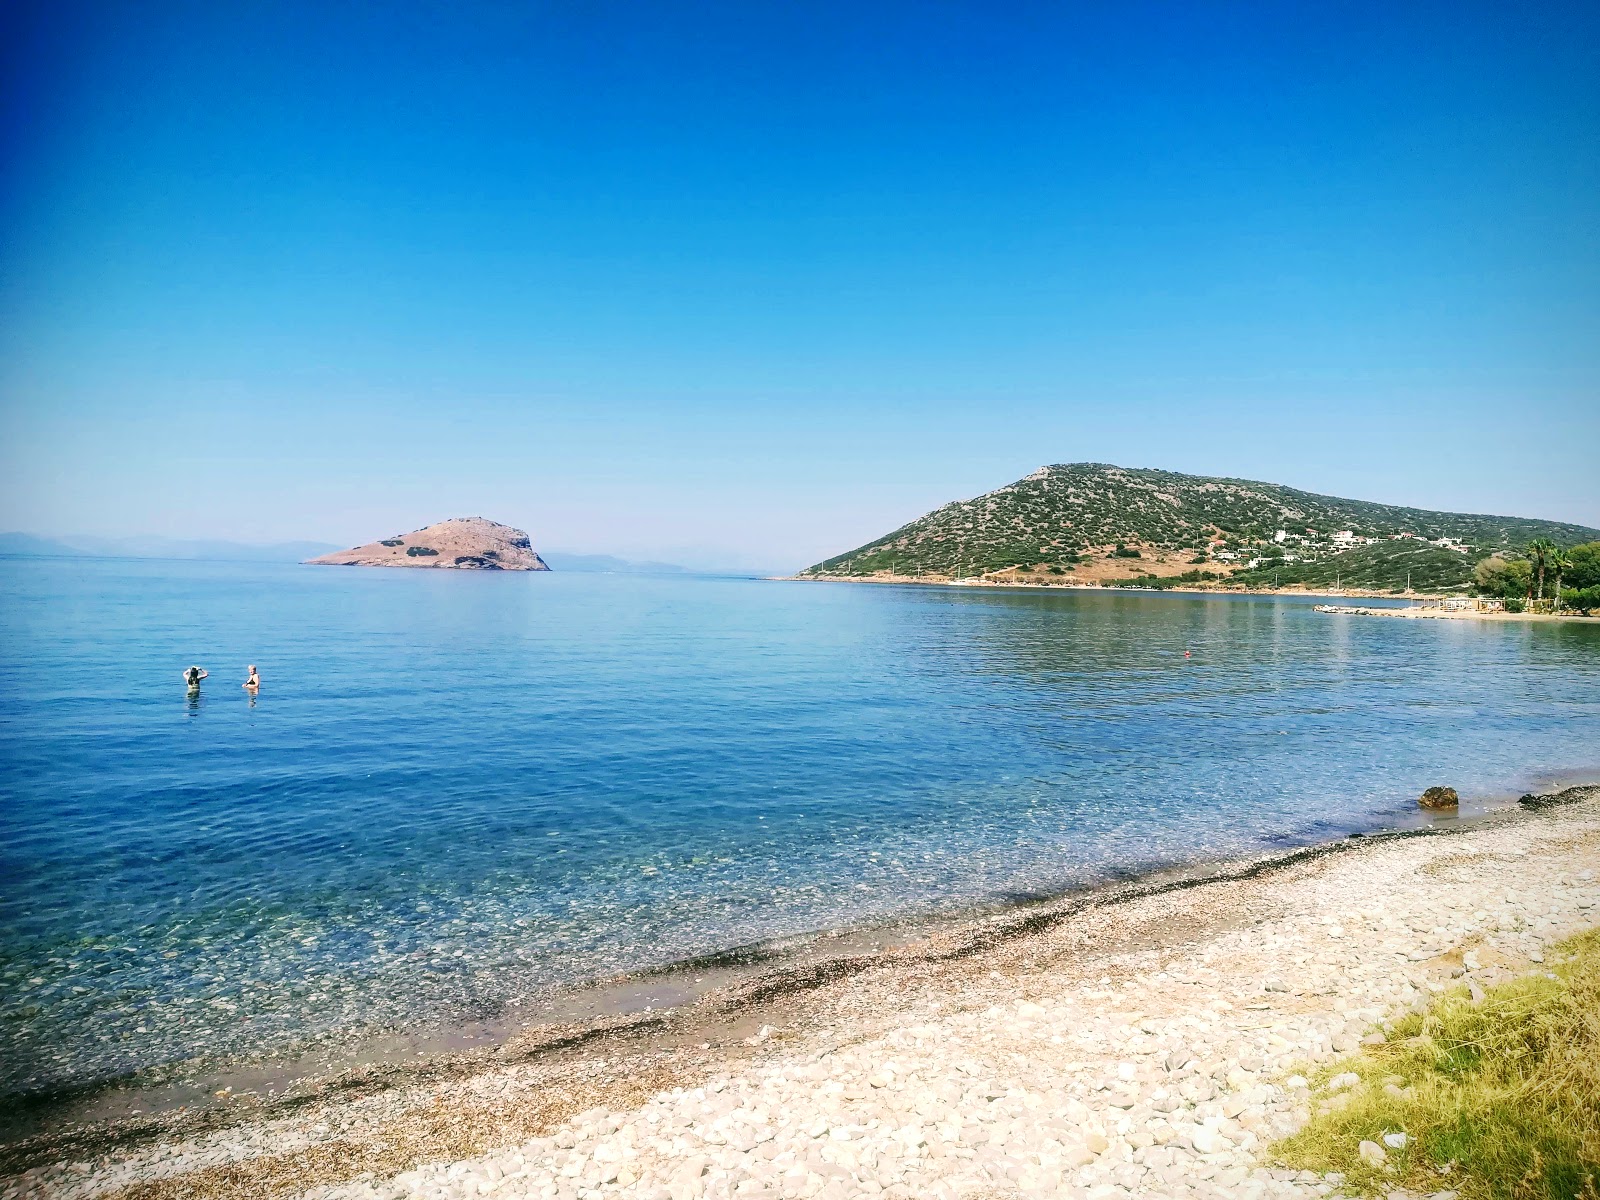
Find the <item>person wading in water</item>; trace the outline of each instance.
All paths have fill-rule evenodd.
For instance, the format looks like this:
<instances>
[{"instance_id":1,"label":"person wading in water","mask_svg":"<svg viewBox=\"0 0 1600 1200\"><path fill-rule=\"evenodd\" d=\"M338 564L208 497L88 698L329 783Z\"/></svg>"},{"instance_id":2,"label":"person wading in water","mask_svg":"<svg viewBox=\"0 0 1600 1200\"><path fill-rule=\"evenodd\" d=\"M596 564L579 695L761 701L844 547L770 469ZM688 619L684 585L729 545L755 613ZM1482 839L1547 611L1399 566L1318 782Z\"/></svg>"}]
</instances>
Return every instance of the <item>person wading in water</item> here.
<instances>
[{"instance_id":1,"label":"person wading in water","mask_svg":"<svg viewBox=\"0 0 1600 1200\"><path fill-rule=\"evenodd\" d=\"M199 691L200 681L208 677L208 672L202 668L191 665L184 673L184 678L189 691L194 692Z\"/></svg>"}]
</instances>

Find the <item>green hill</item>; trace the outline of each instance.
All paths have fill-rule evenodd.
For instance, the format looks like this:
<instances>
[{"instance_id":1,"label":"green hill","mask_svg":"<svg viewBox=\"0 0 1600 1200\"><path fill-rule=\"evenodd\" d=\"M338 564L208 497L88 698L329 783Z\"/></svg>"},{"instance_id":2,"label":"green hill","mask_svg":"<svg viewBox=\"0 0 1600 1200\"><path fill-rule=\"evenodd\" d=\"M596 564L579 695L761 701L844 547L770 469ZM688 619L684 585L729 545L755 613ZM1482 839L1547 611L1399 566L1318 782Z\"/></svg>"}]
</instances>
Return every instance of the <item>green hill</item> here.
<instances>
[{"instance_id":1,"label":"green hill","mask_svg":"<svg viewBox=\"0 0 1600 1200\"><path fill-rule=\"evenodd\" d=\"M950 503L866 545L809 567L802 576L864 577L890 575L952 578L1015 568L1071 573L1086 559L1114 556L1119 543L1130 560L1135 550L1168 575L1173 562L1214 564L1231 571L1257 558L1271 559L1230 579L1259 586L1275 567L1282 582L1324 583L1343 577L1351 586L1403 587L1409 569L1416 587L1456 587L1467 581L1473 561L1496 550L1519 547L1540 536L1566 546L1600 537L1600 530L1573 524L1515 517L1440 512L1325 496L1264 482L1081 463L1043 467L1021 480L974 499ZM1425 544L1451 538L1469 553Z\"/></svg>"}]
</instances>

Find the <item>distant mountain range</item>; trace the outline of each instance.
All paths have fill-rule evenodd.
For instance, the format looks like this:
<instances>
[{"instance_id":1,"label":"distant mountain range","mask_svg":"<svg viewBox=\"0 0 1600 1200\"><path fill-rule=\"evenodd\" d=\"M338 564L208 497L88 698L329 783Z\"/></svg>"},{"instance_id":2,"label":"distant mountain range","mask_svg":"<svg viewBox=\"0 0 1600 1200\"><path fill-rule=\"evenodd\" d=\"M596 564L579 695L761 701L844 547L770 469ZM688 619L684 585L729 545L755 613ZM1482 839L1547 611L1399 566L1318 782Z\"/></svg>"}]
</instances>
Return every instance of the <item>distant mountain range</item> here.
<instances>
[{"instance_id":1,"label":"distant mountain range","mask_svg":"<svg viewBox=\"0 0 1600 1200\"><path fill-rule=\"evenodd\" d=\"M632 574L693 573L690 569L680 565L650 561L634 561L603 554L585 554L561 552L543 552L542 556L554 571L573 573L609 573Z\"/></svg>"},{"instance_id":2,"label":"distant mountain range","mask_svg":"<svg viewBox=\"0 0 1600 1200\"><path fill-rule=\"evenodd\" d=\"M1425 568L1432 587L1464 585L1477 558L1545 537L1566 546L1600 538L1600 530L1574 524L1526 518L1441 512L1325 496L1268 483L1090 463L1048 465L1009 485L970 500L952 502L861 547L812 566L801 576L958 578L985 574L1067 576L1059 581L1111 582L1145 574L1180 574L1202 564L1216 564L1220 574L1254 572L1238 582L1263 583L1263 572L1295 567L1302 583L1340 577L1339 556L1362 549L1357 562L1368 586L1403 586L1408 568ZM1392 540L1420 553L1380 554L1366 547Z\"/></svg>"},{"instance_id":3,"label":"distant mountain range","mask_svg":"<svg viewBox=\"0 0 1600 1200\"><path fill-rule=\"evenodd\" d=\"M328 543L301 541L261 544L214 540L194 540L147 536L116 538L82 536L47 538L21 533L0 533L0 555L39 557L111 557L186 560L277 562L296 563L340 548Z\"/></svg>"}]
</instances>

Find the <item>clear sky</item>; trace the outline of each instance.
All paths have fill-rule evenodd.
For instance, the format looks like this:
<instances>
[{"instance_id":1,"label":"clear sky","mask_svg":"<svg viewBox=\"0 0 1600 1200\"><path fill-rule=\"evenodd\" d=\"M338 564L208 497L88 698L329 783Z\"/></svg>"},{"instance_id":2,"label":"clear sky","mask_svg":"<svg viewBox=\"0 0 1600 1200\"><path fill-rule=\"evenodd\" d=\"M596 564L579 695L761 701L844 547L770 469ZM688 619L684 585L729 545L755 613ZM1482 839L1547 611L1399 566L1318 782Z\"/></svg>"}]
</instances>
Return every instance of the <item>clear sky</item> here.
<instances>
[{"instance_id":1,"label":"clear sky","mask_svg":"<svg viewBox=\"0 0 1600 1200\"><path fill-rule=\"evenodd\" d=\"M81 2L16 0L3 8L4 163L0 165L0 529L357 542L455 515L483 515L526 527L543 547L738 565L797 566L863 542L946 500L994 488L1046 462L1091 460L1258 478L1356 498L1600 523L1600 7L1592 3L787 3Z\"/></svg>"}]
</instances>

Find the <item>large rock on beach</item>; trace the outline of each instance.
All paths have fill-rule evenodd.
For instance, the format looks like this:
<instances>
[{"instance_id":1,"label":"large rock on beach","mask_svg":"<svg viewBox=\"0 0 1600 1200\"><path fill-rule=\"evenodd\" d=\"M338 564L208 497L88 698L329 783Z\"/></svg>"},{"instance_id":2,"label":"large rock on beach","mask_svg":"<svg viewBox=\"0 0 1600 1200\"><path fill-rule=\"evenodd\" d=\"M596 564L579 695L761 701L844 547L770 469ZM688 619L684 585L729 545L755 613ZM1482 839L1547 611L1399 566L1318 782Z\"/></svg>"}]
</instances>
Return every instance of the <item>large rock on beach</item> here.
<instances>
[{"instance_id":1,"label":"large rock on beach","mask_svg":"<svg viewBox=\"0 0 1600 1200\"><path fill-rule=\"evenodd\" d=\"M331 565L523 571L549 571L549 567L532 548L529 536L525 531L482 518L474 517L448 520L408 533L308 560L314 565Z\"/></svg>"},{"instance_id":2,"label":"large rock on beach","mask_svg":"<svg viewBox=\"0 0 1600 1200\"><path fill-rule=\"evenodd\" d=\"M1421 808L1434 810L1453 809L1459 807L1459 797L1455 788L1435 786L1425 790L1419 798L1418 803Z\"/></svg>"}]
</instances>

